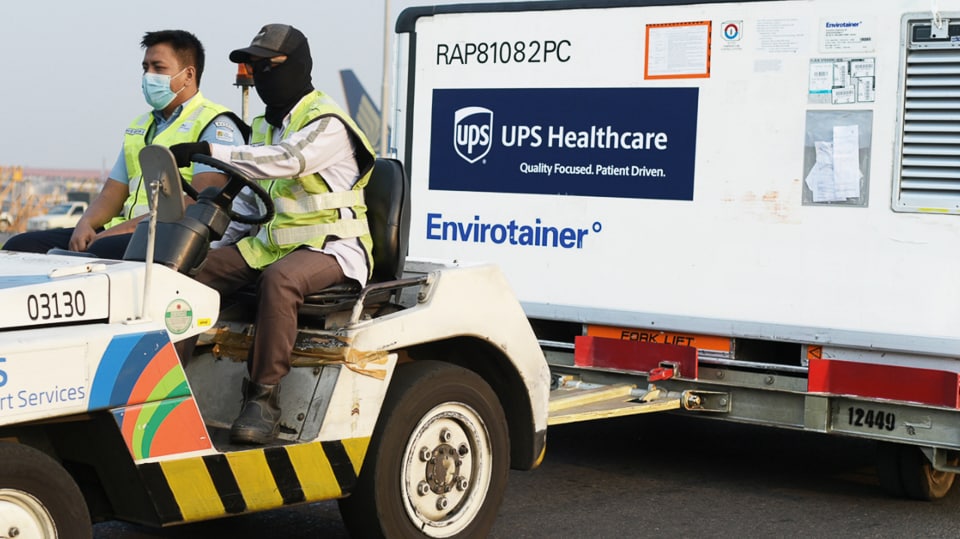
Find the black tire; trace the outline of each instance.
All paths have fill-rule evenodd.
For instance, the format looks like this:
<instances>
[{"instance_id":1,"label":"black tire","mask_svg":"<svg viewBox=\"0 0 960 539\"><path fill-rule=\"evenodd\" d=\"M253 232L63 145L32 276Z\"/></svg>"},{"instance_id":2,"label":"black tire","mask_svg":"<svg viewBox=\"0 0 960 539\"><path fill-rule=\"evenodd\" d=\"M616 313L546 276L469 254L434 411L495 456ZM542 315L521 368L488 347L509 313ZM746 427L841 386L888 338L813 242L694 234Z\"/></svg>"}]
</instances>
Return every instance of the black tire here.
<instances>
[{"instance_id":1,"label":"black tire","mask_svg":"<svg viewBox=\"0 0 960 539\"><path fill-rule=\"evenodd\" d=\"M354 492L339 502L343 519L352 536L362 538L485 537L494 523L507 481L510 449L505 417L496 394L480 376L466 369L438 361L419 361L398 367L390 386Z\"/></svg>"},{"instance_id":2,"label":"black tire","mask_svg":"<svg viewBox=\"0 0 960 539\"><path fill-rule=\"evenodd\" d=\"M19 537L66 537L84 539L92 539L92 524L86 503L80 490L68 472L56 461L44 453L31 447L15 443L0 443L0 506L3 506L5 515L12 518L14 522L4 522L0 534L6 535L10 527L17 527Z\"/></svg>"},{"instance_id":3,"label":"black tire","mask_svg":"<svg viewBox=\"0 0 960 539\"><path fill-rule=\"evenodd\" d=\"M877 447L877 470L882 490L889 495L898 498L905 498L906 495L900 473L900 450L901 444L882 442L878 442Z\"/></svg>"},{"instance_id":4,"label":"black tire","mask_svg":"<svg viewBox=\"0 0 960 539\"><path fill-rule=\"evenodd\" d=\"M879 442L877 465L881 486L884 491L893 496L917 500L930 501L943 498L948 494L954 482L956 473L935 470L919 447L895 443ZM951 464L956 465L958 460L955 454L949 459Z\"/></svg>"}]
</instances>

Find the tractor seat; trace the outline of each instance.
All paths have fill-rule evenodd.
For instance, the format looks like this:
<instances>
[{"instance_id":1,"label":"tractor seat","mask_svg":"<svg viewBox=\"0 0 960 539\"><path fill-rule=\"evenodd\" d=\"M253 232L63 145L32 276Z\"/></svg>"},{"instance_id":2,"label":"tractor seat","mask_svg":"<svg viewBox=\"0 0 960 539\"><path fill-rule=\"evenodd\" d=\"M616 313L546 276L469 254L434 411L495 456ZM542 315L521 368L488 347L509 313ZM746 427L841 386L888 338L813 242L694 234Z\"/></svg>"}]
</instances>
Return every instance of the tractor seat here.
<instances>
[{"instance_id":1,"label":"tractor seat","mask_svg":"<svg viewBox=\"0 0 960 539\"><path fill-rule=\"evenodd\" d=\"M409 229L409 183L401 163L396 159L377 158L372 174L364 191L368 225L373 241L373 251L374 269L369 284L398 280L402 276L407 250L407 241ZM298 314L308 317L321 317L333 312L351 309L359 297L362 289L356 281L335 285L307 296ZM364 301L368 304L378 304L388 302L396 290L384 289L368 294ZM255 301L255 288L250 285L233 296L238 299Z\"/></svg>"}]
</instances>

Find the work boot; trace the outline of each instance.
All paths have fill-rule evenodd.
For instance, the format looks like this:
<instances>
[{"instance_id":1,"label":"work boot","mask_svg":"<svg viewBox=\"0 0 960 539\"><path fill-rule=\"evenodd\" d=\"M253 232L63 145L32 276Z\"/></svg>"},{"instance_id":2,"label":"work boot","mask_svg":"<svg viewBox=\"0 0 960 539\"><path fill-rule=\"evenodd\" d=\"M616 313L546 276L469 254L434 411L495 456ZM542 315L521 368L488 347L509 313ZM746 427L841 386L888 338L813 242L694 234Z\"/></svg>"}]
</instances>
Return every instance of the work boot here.
<instances>
[{"instance_id":1,"label":"work boot","mask_svg":"<svg viewBox=\"0 0 960 539\"><path fill-rule=\"evenodd\" d=\"M241 444L264 444L273 440L278 433L280 416L281 412L278 401L279 391L279 384L269 385L260 384L244 379L244 404L240 414L231 427L231 442Z\"/></svg>"}]
</instances>

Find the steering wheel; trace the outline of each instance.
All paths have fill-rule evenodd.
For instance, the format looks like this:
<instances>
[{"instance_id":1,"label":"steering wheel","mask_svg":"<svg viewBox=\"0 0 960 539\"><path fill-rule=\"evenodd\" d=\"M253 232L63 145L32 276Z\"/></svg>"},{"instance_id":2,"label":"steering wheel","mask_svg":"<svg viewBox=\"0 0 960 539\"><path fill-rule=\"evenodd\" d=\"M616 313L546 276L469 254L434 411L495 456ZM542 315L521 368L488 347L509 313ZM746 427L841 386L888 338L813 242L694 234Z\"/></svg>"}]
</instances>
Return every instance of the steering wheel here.
<instances>
[{"instance_id":1,"label":"steering wheel","mask_svg":"<svg viewBox=\"0 0 960 539\"><path fill-rule=\"evenodd\" d=\"M193 200L197 201L199 197L198 191L193 187L191 182L187 182L181 173L180 176L180 181L183 192Z\"/></svg>"},{"instance_id":2,"label":"steering wheel","mask_svg":"<svg viewBox=\"0 0 960 539\"><path fill-rule=\"evenodd\" d=\"M209 156L199 154L195 154L190 157L192 161L210 166L222 172L228 176L227 184L222 188L211 194L206 194L211 188L206 189L200 194L186 181L182 180L184 191L195 200L202 198L209 199L214 204L224 209L231 220L246 224L259 225L269 221L275 216L275 206L268 192L255 181L247 177L245 173L232 165ZM232 202L244 187L249 188L262 203L265 209L261 214L250 216L237 213L232 208Z\"/></svg>"}]
</instances>

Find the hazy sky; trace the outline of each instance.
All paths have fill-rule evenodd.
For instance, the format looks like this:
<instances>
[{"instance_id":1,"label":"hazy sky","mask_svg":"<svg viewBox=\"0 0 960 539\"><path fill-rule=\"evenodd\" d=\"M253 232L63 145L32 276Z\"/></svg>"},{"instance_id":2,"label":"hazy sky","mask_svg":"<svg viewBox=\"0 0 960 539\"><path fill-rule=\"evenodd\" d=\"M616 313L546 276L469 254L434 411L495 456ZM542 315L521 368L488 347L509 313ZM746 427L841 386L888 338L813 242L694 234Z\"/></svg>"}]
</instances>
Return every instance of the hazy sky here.
<instances>
[{"instance_id":1,"label":"hazy sky","mask_svg":"<svg viewBox=\"0 0 960 539\"><path fill-rule=\"evenodd\" d=\"M313 84L345 105L338 71L351 67L378 104L381 90L384 0L241 0L221 1L199 0L167 0L156 2L121 0L93 0L85 3L60 0L29 0L2 3L0 45L4 58L0 72L0 101L4 110L0 141L0 166L20 165L24 167L110 169L121 147L123 129L138 115L148 110L140 90L142 52L139 43L145 31L176 28L194 32L205 46L207 59L200 87L205 96L241 112L241 92L234 86L236 66L227 59L230 51L247 45L263 24L286 23L296 26L308 36L314 60ZM450 3L454 0L391 0L391 30L398 14L409 6ZM263 110L255 91L250 92L251 113L258 114Z\"/></svg>"}]
</instances>

